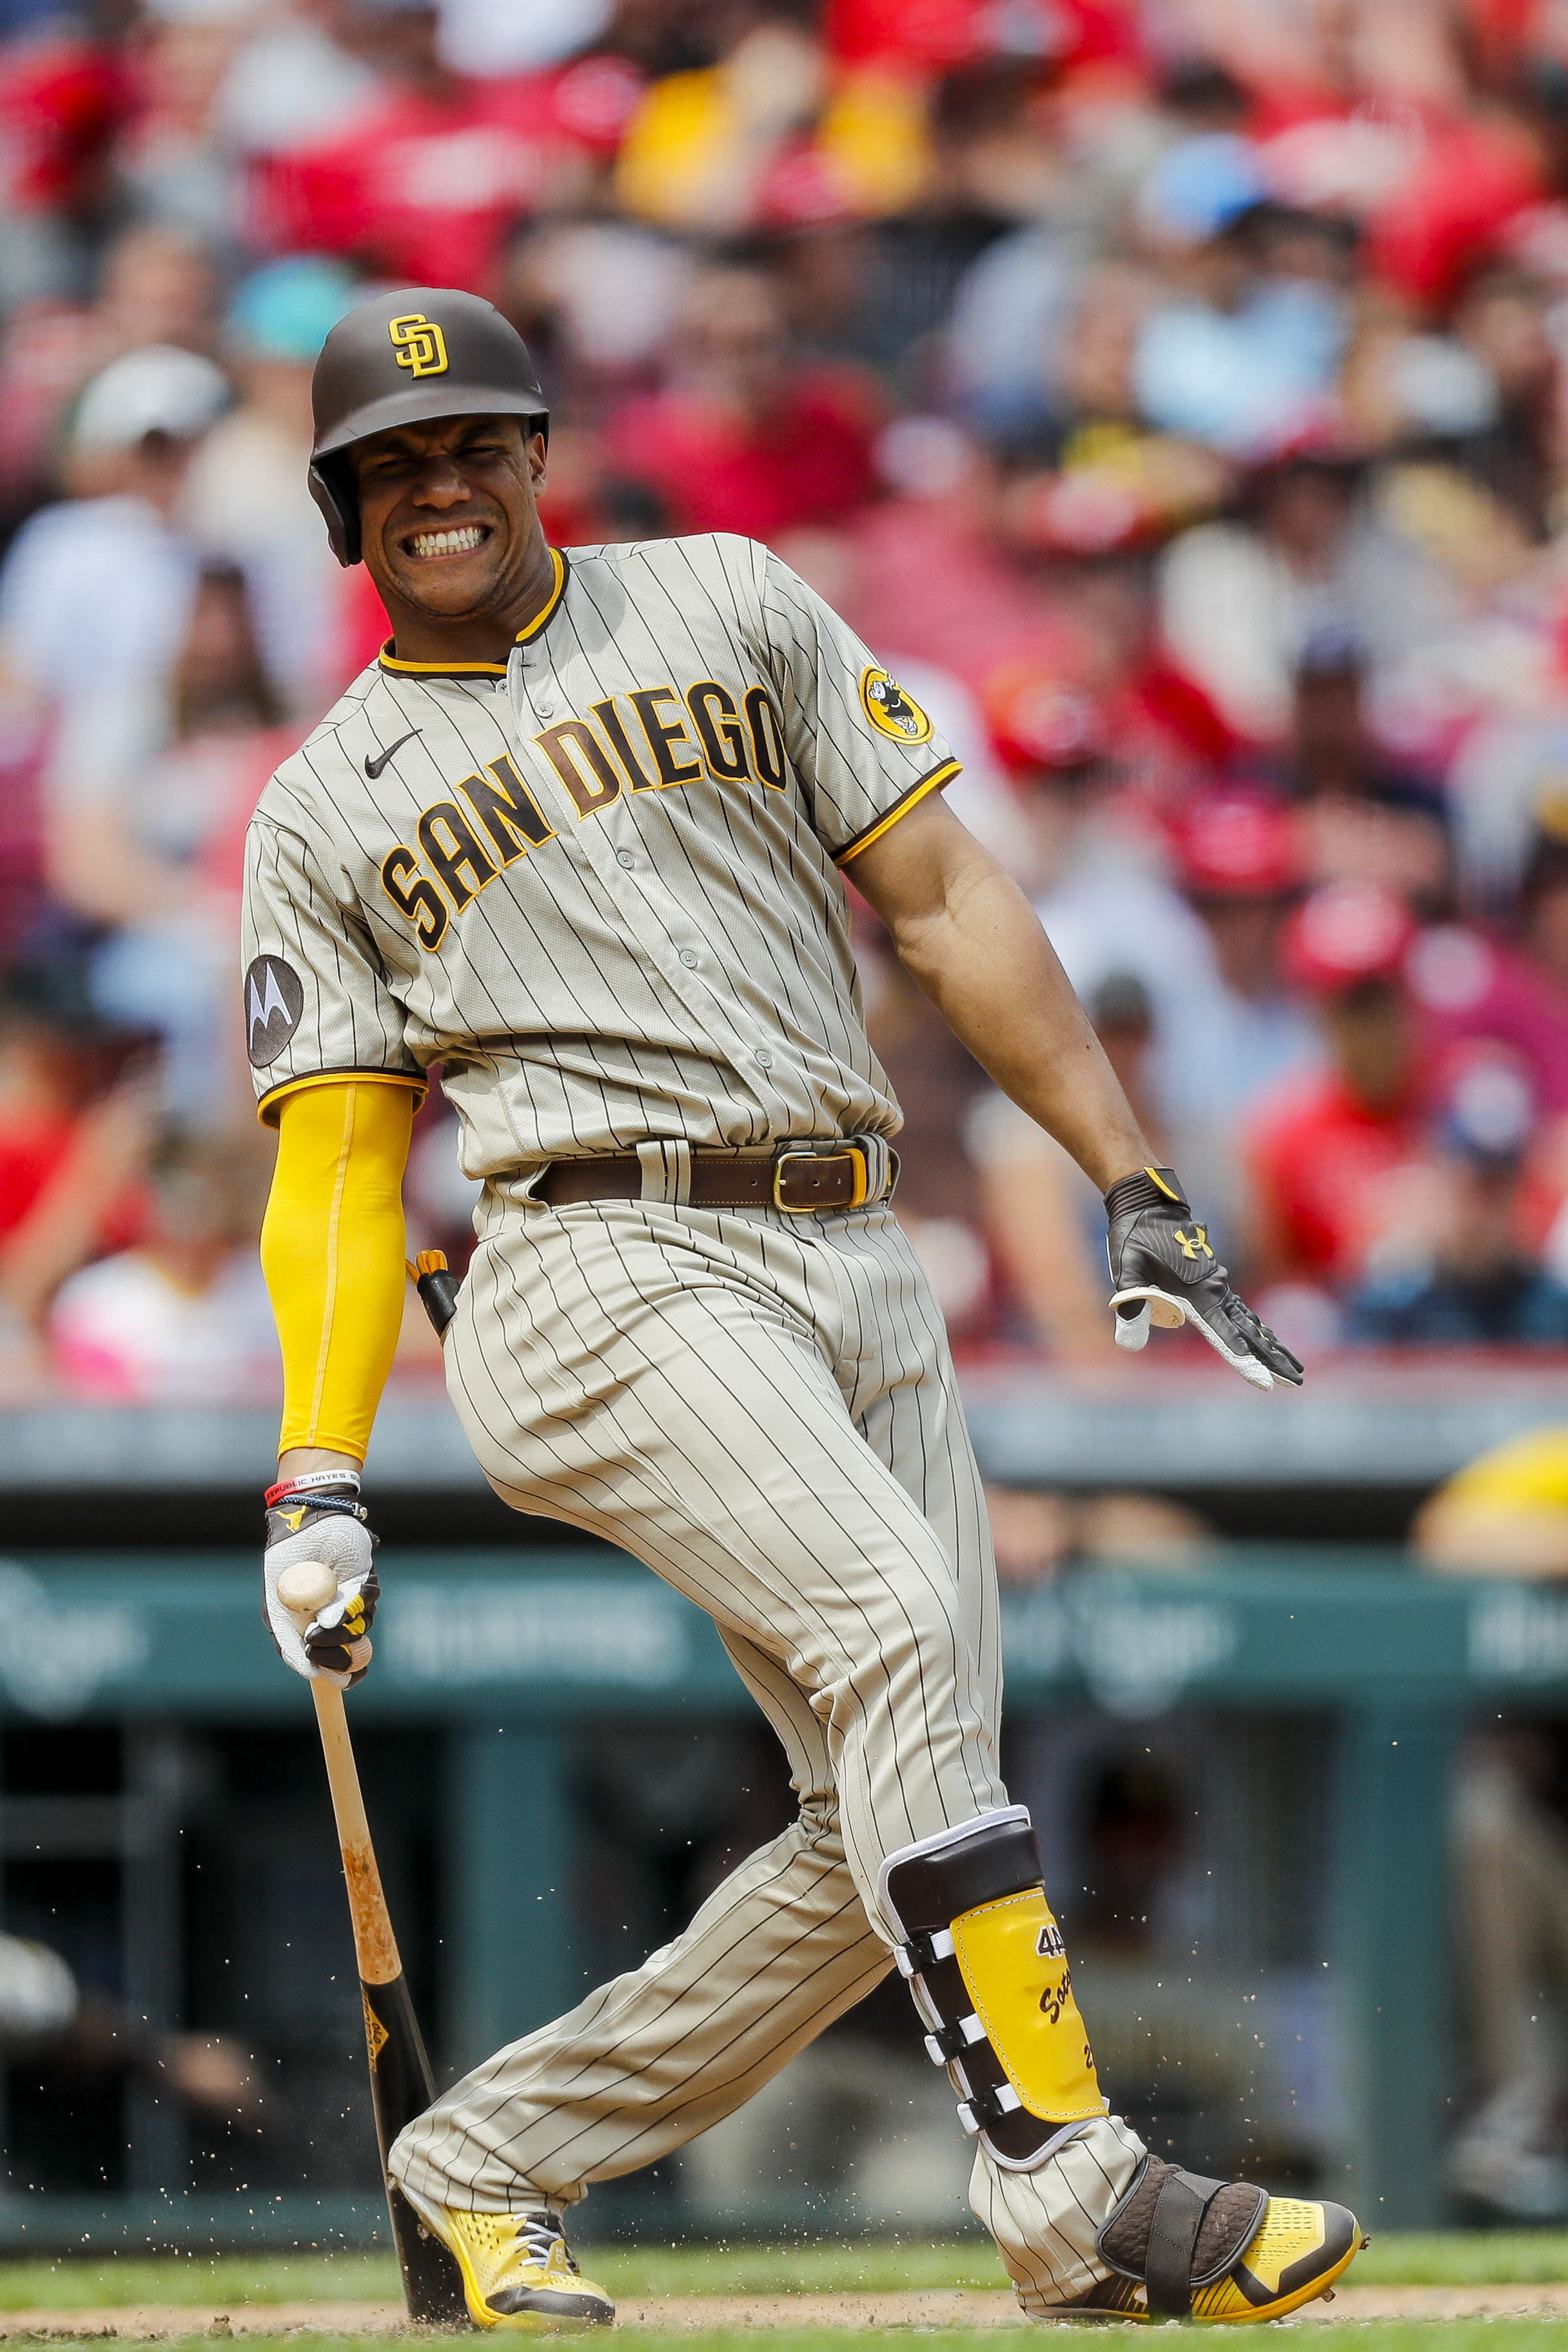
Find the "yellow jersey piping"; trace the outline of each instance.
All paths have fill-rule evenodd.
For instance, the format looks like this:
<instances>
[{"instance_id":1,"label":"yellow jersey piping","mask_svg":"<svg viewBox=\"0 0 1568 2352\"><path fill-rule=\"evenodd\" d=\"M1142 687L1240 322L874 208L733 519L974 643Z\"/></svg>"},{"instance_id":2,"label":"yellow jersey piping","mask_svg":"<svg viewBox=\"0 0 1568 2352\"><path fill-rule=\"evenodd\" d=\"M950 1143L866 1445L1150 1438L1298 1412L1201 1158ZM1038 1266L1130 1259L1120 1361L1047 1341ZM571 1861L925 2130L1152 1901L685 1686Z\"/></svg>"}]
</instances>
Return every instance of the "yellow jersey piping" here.
<instances>
[{"instance_id":1,"label":"yellow jersey piping","mask_svg":"<svg viewBox=\"0 0 1568 2352\"><path fill-rule=\"evenodd\" d=\"M423 1075L348 1067L318 1072L283 1081L262 1096L258 1104L258 1118L264 1126L276 1125L276 1113L284 1099L294 1093L328 1085L384 1084L410 1087L423 1097L429 1084Z\"/></svg>"},{"instance_id":2,"label":"yellow jersey piping","mask_svg":"<svg viewBox=\"0 0 1568 2352\"><path fill-rule=\"evenodd\" d=\"M552 547L549 550L554 569L554 583L550 596L539 614L517 635L516 643L527 644L541 634L553 615L564 593L568 572L568 562L562 551Z\"/></svg>"},{"instance_id":3,"label":"yellow jersey piping","mask_svg":"<svg viewBox=\"0 0 1568 2352\"><path fill-rule=\"evenodd\" d=\"M882 816L836 856L835 863L841 868L884 835L930 793L948 784L962 772L962 763L956 759L951 759L915 784Z\"/></svg>"},{"instance_id":4,"label":"yellow jersey piping","mask_svg":"<svg viewBox=\"0 0 1568 2352\"><path fill-rule=\"evenodd\" d=\"M412 662L396 657L390 649L394 640L389 639L378 656L379 667L385 673L426 677L443 677L460 678L469 677L505 677L506 663L450 661L432 663ZM562 551L552 547L549 551L553 570L553 584L546 603L535 618L517 635L516 643L530 644L546 626L559 606L565 589L568 567Z\"/></svg>"}]
</instances>

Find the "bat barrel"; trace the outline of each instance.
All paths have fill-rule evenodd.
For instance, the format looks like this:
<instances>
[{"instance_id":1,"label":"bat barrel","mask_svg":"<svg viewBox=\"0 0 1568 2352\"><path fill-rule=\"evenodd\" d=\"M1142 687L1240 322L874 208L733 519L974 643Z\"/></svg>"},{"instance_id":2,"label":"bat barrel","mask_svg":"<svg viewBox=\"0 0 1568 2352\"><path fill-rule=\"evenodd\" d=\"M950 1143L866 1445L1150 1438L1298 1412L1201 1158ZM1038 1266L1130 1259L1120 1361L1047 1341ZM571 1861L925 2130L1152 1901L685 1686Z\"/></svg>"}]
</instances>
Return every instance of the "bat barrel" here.
<instances>
[{"instance_id":1,"label":"bat barrel","mask_svg":"<svg viewBox=\"0 0 1568 2352\"><path fill-rule=\"evenodd\" d=\"M377 2136L392 2225L410 2318L422 2325L467 2325L468 2317L460 2275L448 2250L428 2231L385 2169L391 2145L404 2126L431 2105L435 2096L434 2079L405 1977L400 1973L389 1982L361 1983Z\"/></svg>"}]
</instances>

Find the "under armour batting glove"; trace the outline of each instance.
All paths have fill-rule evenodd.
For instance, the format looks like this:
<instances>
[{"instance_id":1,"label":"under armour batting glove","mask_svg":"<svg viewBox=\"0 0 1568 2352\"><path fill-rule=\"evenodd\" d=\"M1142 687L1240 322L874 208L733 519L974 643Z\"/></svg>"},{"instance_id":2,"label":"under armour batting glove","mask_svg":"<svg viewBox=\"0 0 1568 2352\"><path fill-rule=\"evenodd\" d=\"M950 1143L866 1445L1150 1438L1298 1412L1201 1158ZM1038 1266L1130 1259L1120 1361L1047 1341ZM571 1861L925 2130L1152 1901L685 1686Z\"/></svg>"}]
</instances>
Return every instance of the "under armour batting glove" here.
<instances>
[{"instance_id":1,"label":"under armour batting glove","mask_svg":"<svg viewBox=\"0 0 1568 2352\"><path fill-rule=\"evenodd\" d=\"M1118 1181L1104 1196L1109 1223L1108 1249L1118 1345L1135 1349L1145 1346L1152 1319L1169 1328L1189 1321L1242 1378L1258 1389L1270 1390L1278 1380L1299 1387L1305 1377L1302 1365L1229 1286L1225 1266L1218 1263L1204 1226L1195 1221L1176 1175L1168 1169L1147 1168Z\"/></svg>"},{"instance_id":2,"label":"under armour batting glove","mask_svg":"<svg viewBox=\"0 0 1568 2352\"><path fill-rule=\"evenodd\" d=\"M264 1617L280 1656L292 1670L309 1679L323 1676L345 1690L363 1679L372 1656L369 1633L380 1591L372 1557L374 1542L353 1489L346 1481L342 1486L269 1494L264 1560ZM278 1581L284 1570L302 1561L321 1562L337 1574L339 1597L318 1612L303 1632L278 1598Z\"/></svg>"}]
</instances>

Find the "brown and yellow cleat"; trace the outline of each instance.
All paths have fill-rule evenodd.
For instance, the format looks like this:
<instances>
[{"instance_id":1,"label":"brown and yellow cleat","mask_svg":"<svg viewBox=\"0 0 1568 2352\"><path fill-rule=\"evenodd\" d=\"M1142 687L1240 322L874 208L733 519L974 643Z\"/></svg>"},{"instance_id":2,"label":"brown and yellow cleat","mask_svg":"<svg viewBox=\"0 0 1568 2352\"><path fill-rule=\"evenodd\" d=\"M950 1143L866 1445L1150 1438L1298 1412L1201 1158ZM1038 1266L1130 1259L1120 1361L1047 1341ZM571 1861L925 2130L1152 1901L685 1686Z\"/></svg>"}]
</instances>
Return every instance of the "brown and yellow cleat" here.
<instances>
[{"instance_id":1,"label":"brown and yellow cleat","mask_svg":"<svg viewBox=\"0 0 1568 2352\"><path fill-rule=\"evenodd\" d=\"M477 2328L547 2333L614 2324L615 2304L605 2288L582 2276L563 2236L560 2211L548 2206L502 2214L458 2210L412 2196L404 2189L416 2212L455 2257L461 2273L468 2312Z\"/></svg>"},{"instance_id":2,"label":"brown and yellow cleat","mask_svg":"<svg viewBox=\"0 0 1568 2352\"><path fill-rule=\"evenodd\" d=\"M1204 2179L1150 2154L1098 2239L1100 2254L1116 2271L1062 2316L1146 2320L1193 2319L1210 2324L1261 2322L1279 2318L1327 2294L1366 2241L1353 2214L1337 2204L1270 2197L1258 2186Z\"/></svg>"}]
</instances>

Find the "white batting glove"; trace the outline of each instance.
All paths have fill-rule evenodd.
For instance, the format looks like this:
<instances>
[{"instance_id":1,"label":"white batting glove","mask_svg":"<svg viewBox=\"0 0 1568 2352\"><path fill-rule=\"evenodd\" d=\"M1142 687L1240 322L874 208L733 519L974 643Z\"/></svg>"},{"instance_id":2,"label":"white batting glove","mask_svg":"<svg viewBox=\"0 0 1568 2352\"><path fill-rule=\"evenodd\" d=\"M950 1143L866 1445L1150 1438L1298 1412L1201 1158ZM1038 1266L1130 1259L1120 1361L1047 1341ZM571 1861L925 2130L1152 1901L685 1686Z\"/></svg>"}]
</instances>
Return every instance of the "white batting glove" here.
<instances>
[{"instance_id":1,"label":"white batting glove","mask_svg":"<svg viewBox=\"0 0 1568 2352\"><path fill-rule=\"evenodd\" d=\"M287 1497L268 1509L264 1574L264 1618L284 1664L306 1679L324 1678L345 1690L363 1678L373 1654L369 1633L380 1591L372 1556L374 1543L363 1511L344 1487L341 1500L337 1493ZM278 1582L284 1570L303 1561L321 1562L333 1571L338 1580L338 1598L321 1610L303 1631L278 1597Z\"/></svg>"}]
</instances>

